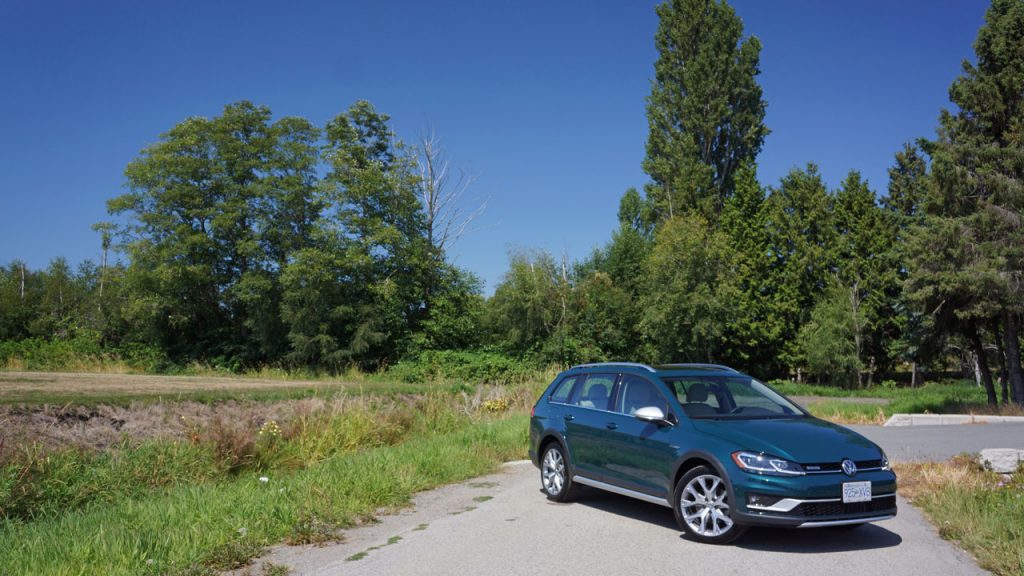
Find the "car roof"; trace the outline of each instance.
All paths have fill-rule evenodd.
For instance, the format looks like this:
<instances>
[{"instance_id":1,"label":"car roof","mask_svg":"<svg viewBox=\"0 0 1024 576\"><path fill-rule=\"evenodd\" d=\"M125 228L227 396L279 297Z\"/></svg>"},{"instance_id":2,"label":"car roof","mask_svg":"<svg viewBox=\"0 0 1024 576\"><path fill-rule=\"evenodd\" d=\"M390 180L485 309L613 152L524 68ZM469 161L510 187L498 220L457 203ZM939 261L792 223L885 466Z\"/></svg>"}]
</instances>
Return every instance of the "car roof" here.
<instances>
[{"instance_id":1,"label":"car roof","mask_svg":"<svg viewBox=\"0 0 1024 576\"><path fill-rule=\"evenodd\" d=\"M650 365L642 363L626 362L601 362L576 365L567 370L566 373L609 371L642 374L651 374L668 377L675 376L704 376L712 374L729 375L744 375L740 372L728 366L717 364L695 363L681 363Z\"/></svg>"}]
</instances>

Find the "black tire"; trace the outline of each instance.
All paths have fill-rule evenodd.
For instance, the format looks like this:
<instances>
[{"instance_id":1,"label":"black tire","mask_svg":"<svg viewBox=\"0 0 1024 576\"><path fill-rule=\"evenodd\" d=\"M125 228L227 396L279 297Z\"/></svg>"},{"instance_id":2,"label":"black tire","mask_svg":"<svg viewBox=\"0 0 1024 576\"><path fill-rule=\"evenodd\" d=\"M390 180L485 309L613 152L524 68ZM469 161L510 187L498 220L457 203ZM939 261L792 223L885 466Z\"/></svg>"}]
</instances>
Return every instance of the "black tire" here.
<instances>
[{"instance_id":1,"label":"black tire","mask_svg":"<svg viewBox=\"0 0 1024 576\"><path fill-rule=\"evenodd\" d=\"M576 486L572 481L567 457L565 451L558 442L550 442L543 450L540 461L542 489L549 500L557 502L566 502L572 499L578 491Z\"/></svg>"},{"instance_id":2,"label":"black tire","mask_svg":"<svg viewBox=\"0 0 1024 576\"><path fill-rule=\"evenodd\" d=\"M738 538L747 530L746 526L739 525L732 521L731 513L733 509L729 500L729 481L712 468L705 466L698 466L688 471L677 483L673 492L673 509L677 523L690 538L701 543L716 544L727 544Z\"/></svg>"}]
</instances>

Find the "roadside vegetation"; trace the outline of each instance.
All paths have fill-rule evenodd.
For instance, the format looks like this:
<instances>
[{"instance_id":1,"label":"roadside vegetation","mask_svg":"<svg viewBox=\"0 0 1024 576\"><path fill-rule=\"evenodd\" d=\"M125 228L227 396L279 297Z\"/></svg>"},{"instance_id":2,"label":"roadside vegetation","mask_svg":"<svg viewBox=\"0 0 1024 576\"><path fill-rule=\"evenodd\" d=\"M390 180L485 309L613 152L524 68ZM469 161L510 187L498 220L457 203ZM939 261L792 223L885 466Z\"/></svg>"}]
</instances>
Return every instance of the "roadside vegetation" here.
<instances>
[{"instance_id":1,"label":"roadside vegetation","mask_svg":"<svg viewBox=\"0 0 1024 576\"><path fill-rule=\"evenodd\" d=\"M804 407L815 416L840 423L855 424L883 424L895 413L949 414L989 414L1013 416L1024 416L1024 410L1014 404L994 406L987 402L986 391L971 380L946 380L938 382L931 382L915 388L900 386L890 380L870 388L856 389L844 389L828 386L805 384L777 380L770 382L772 387L785 394L803 401Z\"/></svg>"},{"instance_id":2,"label":"roadside vegetation","mask_svg":"<svg viewBox=\"0 0 1024 576\"><path fill-rule=\"evenodd\" d=\"M282 541L298 544L343 538L342 529L370 519L377 510L404 506L414 492L492 471L503 461L525 457L526 410L538 386L524 385L514 387L468 387L460 392L444 389L419 395L314 397L297 400L162 403L49 412L26 406L0 414L4 432L0 442L0 572L7 574L201 574L241 566L267 546Z\"/></svg>"},{"instance_id":3,"label":"roadside vegetation","mask_svg":"<svg viewBox=\"0 0 1024 576\"><path fill-rule=\"evenodd\" d=\"M896 463L895 468L900 480L900 493L928 516L943 538L954 541L974 556L982 567L1000 576L1015 576L1024 573L1024 469L1009 478L985 470L969 456L961 456L949 462L935 463Z\"/></svg>"}]
</instances>

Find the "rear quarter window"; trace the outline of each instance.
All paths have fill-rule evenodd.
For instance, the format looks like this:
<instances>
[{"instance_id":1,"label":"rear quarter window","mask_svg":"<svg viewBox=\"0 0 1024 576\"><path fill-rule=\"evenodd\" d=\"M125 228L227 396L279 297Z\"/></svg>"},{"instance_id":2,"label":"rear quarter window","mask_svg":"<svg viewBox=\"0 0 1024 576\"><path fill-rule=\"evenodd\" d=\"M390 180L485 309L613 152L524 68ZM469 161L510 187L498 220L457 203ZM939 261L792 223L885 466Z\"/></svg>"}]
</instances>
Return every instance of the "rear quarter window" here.
<instances>
[{"instance_id":1,"label":"rear quarter window","mask_svg":"<svg viewBox=\"0 0 1024 576\"><path fill-rule=\"evenodd\" d=\"M576 376L569 376L560 381L554 388L549 398L549 402L563 403L567 403L571 392L577 378Z\"/></svg>"}]
</instances>

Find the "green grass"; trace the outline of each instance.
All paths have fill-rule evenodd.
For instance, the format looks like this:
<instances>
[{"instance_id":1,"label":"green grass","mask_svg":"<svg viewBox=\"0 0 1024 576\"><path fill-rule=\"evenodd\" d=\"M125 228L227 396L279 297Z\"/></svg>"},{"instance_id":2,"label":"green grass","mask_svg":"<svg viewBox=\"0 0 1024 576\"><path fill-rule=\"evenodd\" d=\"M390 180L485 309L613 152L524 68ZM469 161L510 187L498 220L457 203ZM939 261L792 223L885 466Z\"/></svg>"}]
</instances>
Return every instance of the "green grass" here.
<instances>
[{"instance_id":1,"label":"green grass","mask_svg":"<svg viewBox=\"0 0 1024 576\"><path fill-rule=\"evenodd\" d=\"M1024 575L1024 471L1019 472L1008 482L999 475L984 471L970 458L960 457L950 462L897 464L897 471L901 480L900 491L927 514L943 538L954 541L974 556L982 567L1000 576Z\"/></svg>"},{"instance_id":2,"label":"green grass","mask_svg":"<svg viewBox=\"0 0 1024 576\"><path fill-rule=\"evenodd\" d=\"M915 388L907 388L888 385L878 385L870 388L851 390L834 387L781 381L770 382L773 388L789 396L814 396L838 399L834 401L825 401L806 406L814 416L846 422L865 423L880 423L897 413L991 413L995 412L987 403L985 392L968 380L931 383ZM843 402L838 398L881 398L889 401L885 404L858 404ZM1014 409L1009 409L1009 413L1015 413Z\"/></svg>"},{"instance_id":3,"label":"green grass","mask_svg":"<svg viewBox=\"0 0 1024 576\"><path fill-rule=\"evenodd\" d=\"M148 497L121 496L108 502L94 502L82 508L29 521L7 520L0 527L0 573L7 575L152 574L215 571L240 566L266 546L282 541L309 542L311 525L317 534L350 525L382 508L393 508L407 504L415 492L493 471L502 462L524 456L526 440L526 417L520 415L498 420L472 423L458 430L420 435L400 444L335 456L305 470L271 476L268 482L260 482L254 472L227 482L178 486Z\"/></svg>"}]
</instances>

